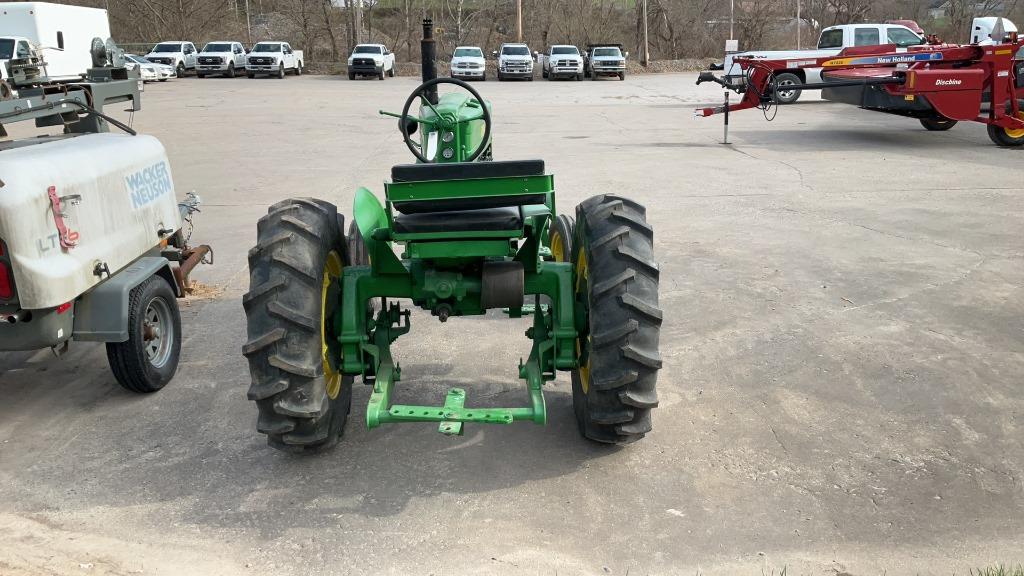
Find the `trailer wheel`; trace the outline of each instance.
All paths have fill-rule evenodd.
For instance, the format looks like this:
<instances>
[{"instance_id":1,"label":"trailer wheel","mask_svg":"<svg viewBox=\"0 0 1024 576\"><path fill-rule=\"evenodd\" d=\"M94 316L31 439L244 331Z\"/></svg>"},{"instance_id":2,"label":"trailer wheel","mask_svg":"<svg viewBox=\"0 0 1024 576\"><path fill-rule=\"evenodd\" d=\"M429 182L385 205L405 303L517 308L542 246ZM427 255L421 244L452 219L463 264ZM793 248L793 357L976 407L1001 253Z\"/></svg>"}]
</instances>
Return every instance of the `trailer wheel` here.
<instances>
[{"instance_id":1,"label":"trailer wheel","mask_svg":"<svg viewBox=\"0 0 1024 576\"><path fill-rule=\"evenodd\" d=\"M987 127L989 137L995 144L1001 147L1019 147L1024 145L1024 129L1008 129L989 124ZM1017 116L1019 118L1024 119L1024 101L1018 99L1018 106L1019 110ZM1011 114L1012 110L1008 101L1006 108L1006 113Z\"/></svg>"},{"instance_id":2,"label":"trailer wheel","mask_svg":"<svg viewBox=\"0 0 1024 576\"><path fill-rule=\"evenodd\" d=\"M614 195L602 195L586 200L576 208L575 240L572 248L577 308L585 314L576 344L579 367L572 371L573 406L580 431L585 437L598 442L624 444L638 440L651 430L651 410L657 406L656 379L662 363L658 348L662 312L658 307L658 289L659 269L653 255L653 229L646 223L644 207L634 201Z\"/></svg>"},{"instance_id":3,"label":"trailer wheel","mask_svg":"<svg viewBox=\"0 0 1024 576\"><path fill-rule=\"evenodd\" d=\"M931 117L929 118L920 118L919 121L924 128L929 131L945 131L950 129L957 124L957 120L953 120L943 117Z\"/></svg>"},{"instance_id":4,"label":"trailer wheel","mask_svg":"<svg viewBox=\"0 0 1024 576\"><path fill-rule=\"evenodd\" d=\"M161 389L174 377L180 356L180 341L181 326L180 315L175 295L169 283L162 276L154 275L132 290L129 297L129 307L128 340L120 343L107 343L106 348L109 365L119 384L126 389L138 393L151 393Z\"/></svg>"},{"instance_id":5,"label":"trailer wheel","mask_svg":"<svg viewBox=\"0 0 1024 576\"><path fill-rule=\"evenodd\" d=\"M290 199L274 204L257 224L257 245L249 251L250 289L243 299L247 320L247 341L242 350L248 360L252 381L247 398L256 402L258 410L257 429L268 436L268 444L279 449L299 452L320 450L333 446L341 435L350 409L352 378L339 373L336 361L340 356L331 321L341 301L341 275L348 258L340 231L342 220L333 204L313 199Z\"/></svg>"},{"instance_id":6,"label":"trailer wheel","mask_svg":"<svg viewBox=\"0 0 1024 576\"><path fill-rule=\"evenodd\" d=\"M787 86L798 85L803 83L797 75L790 73L783 73L775 76L775 86L777 87L775 93L776 102L780 104L790 104L795 102L800 98L802 91L798 89L786 90L777 88L783 86Z\"/></svg>"}]
</instances>

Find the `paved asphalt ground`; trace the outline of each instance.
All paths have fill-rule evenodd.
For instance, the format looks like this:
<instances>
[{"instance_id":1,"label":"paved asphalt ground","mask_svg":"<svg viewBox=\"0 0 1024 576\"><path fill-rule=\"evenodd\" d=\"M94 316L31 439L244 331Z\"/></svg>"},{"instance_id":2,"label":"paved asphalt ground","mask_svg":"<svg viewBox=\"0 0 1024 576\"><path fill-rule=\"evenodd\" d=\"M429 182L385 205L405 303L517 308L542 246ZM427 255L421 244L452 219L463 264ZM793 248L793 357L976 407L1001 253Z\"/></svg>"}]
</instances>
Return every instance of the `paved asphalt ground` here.
<instances>
[{"instance_id":1,"label":"paved asphalt ground","mask_svg":"<svg viewBox=\"0 0 1024 576\"><path fill-rule=\"evenodd\" d=\"M476 84L494 104L497 159L544 158L555 179L562 212L593 194L615 192L646 203L661 266L662 356L654 433L622 450L591 444L578 437L572 417L569 378L564 374L548 389L549 425L468 426L465 437L441 437L432 425L391 426L367 432L362 425L368 390L358 383L346 436L335 451L316 458L276 453L255 430L255 406L244 397L250 379L240 350L246 333L240 298L247 289L246 254L266 206L292 195L334 200L347 214L357 185L381 192L391 165L410 161L394 121L377 116L378 107L398 111L416 82L409 78L352 82L334 77L180 80L148 86L134 127L160 138L168 149L179 196L194 188L206 201L193 238L214 245L217 263L194 274L210 290L182 307L186 337L177 378L162 392L144 397L124 392L111 378L102 346L78 344L59 362L49 352L4 354L0 368L0 574L730 574L966 574L971 567L1024 560L1024 270L1024 150L996 149L980 125L960 125L945 133L927 133L915 122L815 100L780 109L772 124L754 110L732 116L732 146L721 145L721 120L692 118L695 105L721 101L721 91L684 75L629 76L628 81ZM517 405L526 397L514 366L528 350L524 321L458 318L443 325L421 312L396 349L405 371L399 398L407 403L441 403L448 386L465 386L471 405Z\"/></svg>"}]
</instances>

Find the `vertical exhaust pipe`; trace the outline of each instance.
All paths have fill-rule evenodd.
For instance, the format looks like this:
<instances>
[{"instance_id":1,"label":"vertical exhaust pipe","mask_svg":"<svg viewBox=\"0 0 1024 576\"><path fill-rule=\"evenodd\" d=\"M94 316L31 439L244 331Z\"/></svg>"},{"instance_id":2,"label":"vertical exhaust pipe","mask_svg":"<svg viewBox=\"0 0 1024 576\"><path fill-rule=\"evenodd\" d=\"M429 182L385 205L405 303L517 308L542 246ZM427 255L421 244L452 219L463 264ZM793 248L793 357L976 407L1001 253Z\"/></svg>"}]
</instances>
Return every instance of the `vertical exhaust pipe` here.
<instances>
[{"instance_id":1,"label":"vertical exhaust pipe","mask_svg":"<svg viewBox=\"0 0 1024 576\"><path fill-rule=\"evenodd\" d=\"M421 59L422 81L426 82L437 78L436 57L436 43L433 37L433 25L431 17L423 19L423 37L421 41ZM424 95L430 103L436 105L438 102L438 94L436 85L427 89L424 93Z\"/></svg>"}]
</instances>

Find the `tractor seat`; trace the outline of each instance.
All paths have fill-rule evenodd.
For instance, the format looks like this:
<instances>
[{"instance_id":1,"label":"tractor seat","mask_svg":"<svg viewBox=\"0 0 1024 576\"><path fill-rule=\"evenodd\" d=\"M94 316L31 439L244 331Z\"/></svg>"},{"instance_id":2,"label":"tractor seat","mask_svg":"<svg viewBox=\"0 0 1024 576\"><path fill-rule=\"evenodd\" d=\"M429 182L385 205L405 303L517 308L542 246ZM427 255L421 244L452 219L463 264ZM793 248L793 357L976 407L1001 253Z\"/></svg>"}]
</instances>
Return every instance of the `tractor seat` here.
<instances>
[{"instance_id":1,"label":"tractor seat","mask_svg":"<svg viewBox=\"0 0 1024 576\"><path fill-rule=\"evenodd\" d=\"M480 209L429 212L425 213L397 214L393 217L392 228L395 233L404 234L422 234L427 233L513 231L521 230L523 226L523 219L520 207L497 207Z\"/></svg>"},{"instance_id":2,"label":"tractor seat","mask_svg":"<svg viewBox=\"0 0 1024 576\"><path fill-rule=\"evenodd\" d=\"M405 164L392 166L392 181L397 182L411 182L434 181L526 176L544 175L545 165L543 160L517 160L509 161Z\"/></svg>"},{"instance_id":3,"label":"tractor seat","mask_svg":"<svg viewBox=\"0 0 1024 576\"><path fill-rule=\"evenodd\" d=\"M508 178L538 176L544 175L544 160L524 160L522 161L502 161L416 164L395 165L392 169L392 180L394 184L439 181L449 181L484 180L492 178ZM394 209L403 214L445 213L457 211L472 211L488 209L507 208L536 204L545 204L547 199L545 193L515 194L495 196L475 196L421 200L401 200L391 199Z\"/></svg>"}]
</instances>

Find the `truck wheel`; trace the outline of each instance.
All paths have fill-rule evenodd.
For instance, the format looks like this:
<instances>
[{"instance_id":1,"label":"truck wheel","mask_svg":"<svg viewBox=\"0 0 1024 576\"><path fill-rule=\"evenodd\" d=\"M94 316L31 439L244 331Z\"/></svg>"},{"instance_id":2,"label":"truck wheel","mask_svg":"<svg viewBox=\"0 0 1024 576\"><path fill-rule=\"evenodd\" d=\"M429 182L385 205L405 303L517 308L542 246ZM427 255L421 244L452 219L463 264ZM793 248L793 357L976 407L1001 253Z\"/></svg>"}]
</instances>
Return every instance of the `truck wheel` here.
<instances>
[{"instance_id":1,"label":"truck wheel","mask_svg":"<svg viewBox=\"0 0 1024 576\"><path fill-rule=\"evenodd\" d=\"M182 78L185 76L186 70L184 64L181 62L179 62L176 68L176 77L178 78Z\"/></svg>"},{"instance_id":2,"label":"truck wheel","mask_svg":"<svg viewBox=\"0 0 1024 576\"><path fill-rule=\"evenodd\" d=\"M395 78L395 73L394 64L388 71L388 76L393 78L394 76Z\"/></svg>"},{"instance_id":3,"label":"truck wheel","mask_svg":"<svg viewBox=\"0 0 1024 576\"><path fill-rule=\"evenodd\" d=\"M499 72L497 74L497 80L500 82L506 81L503 75Z\"/></svg>"},{"instance_id":4,"label":"truck wheel","mask_svg":"<svg viewBox=\"0 0 1024 576\"><path fill-rule=\"evenodd\" d=\"M302 63L298 61L295 70L295 75L297 76L301 76L302 74Z\"/></svg>"},{"instance_id":5,"label":"truck wheel","mask_svg":"<svg viewBox=\"0 0 1024 576\"><path fill-rule=\"evenodd\" d=\"M162 276L154 275L132 290L129 297L129 307L128 340L120 343L107 343L106 348L109 365L119 384L126 389L138 393L151 393L161 389L174 377L180 356L180 341L181 326L180 315L175 295L169 283Z\"/></svg>"},{"instance_id":6,"label":"truck wheel","mask_svg":"<svg viewBox=\"0 0 1024 576\"><path fill-rule=\"evenodd\" d=\"M257 430L267 435L269 444L278 449L297 452L322 450L337 444L350 410L352 378L337 371L336 361L339 357L332 321L341 299L340 282L347 255L340 230L342 220L333 204L313 199L289 199L273 205L257 224L257 245L249 251L250 290L242 299L247 321L247 341L242 350L248 360L252 381L247 398L256 402L258 411Z\"/></svg>"},{"instance_id":7,"label":"truck wheel","mask_svg":"<svg viewBox=\"0 0 1024 576\"><path fill-rule=\"evenodd\" d=\"M802 91L798 89L788 90L777 89L775 93L776 100L778 104L790 104L795 102L800 98ZM775 85L779 87L786 86L799 85L803 83L799 77L791 73L783 73L775 76Z\"/></svg>"},{"instance_id":8,"label":"truck wheel","mask_svg":"<svg viewBox=\"0 0 1024 576\"><path fill-rule=\"evenodd\" d=\"M582 81L583 79L583 75L582 73L578 73L575 78L576 81Z\"/></svg>"},{"instance_id":9,"label":"truck wheel","mask_svg":"<svg viewBox=\"0 0 1024 576\"><path fill-rule=\"evenodd\" d=\"M620 81L624 81L625 79L625 72L620 72L618 75Z\"/></svg>"},{"instance_id":10,"label":"truck wheel","mask_svg":"<svg viewBox=\"0 0 1024 576\"><path fill-rule=\"evenodd\" d=\"M236 75L235 69L233 63L229 63L226 74L224 75L228 78L234 78Z\"/></svg>"},{"instance_id":11,"label":"truck wheel","mask_svg":"<svg viewBox=\"0 0 1024 576\"><path fill-rule=\"evenodd\" d=\"M202 79L205 78L205 75L201 73L197 72L196 75L196 76L198 79Z\"/></svg>"},{"instance_id":12,"label":"truck wheel","mask_svg":"<svg viewBox=\"0 0 1024 576\"><path fill-rule=\"evenodd\" d=\"M255 73L253 73L249 72L248 74L247 72L247 78L252 79L256 78L255 77Z\"/></svg>"},{"instance_id":13,"label":"truck wheel","mask_svg":"<svg viewBox=\"0 0 1024 576\"><path fill-rule=\"evenodd\" d=\"M945 131L950 129L957 124L957 121L942 117L936 117L932 118L921 118L919 119L922 126L929 131Z\"/></svg>"},{"instance_id":14,"label":"truck wheel","mask_svg":"<svg viewBox=\"0 0 1024 576\"><path fill-rule=\"evenodd\" d=\"M277 72L276 77L279 79L284 79L285 77L285 71L283 63L281 63Z\"/></svg>"},{"instance_id":15,"label":"truck wheel","mask_svg":"<svg viewBox=\"0 0 1024 576\"><path fill-rule=\"evenodd\" d=\"M544 79L548 79L549 78L549 74L547 70L542 69L542 76Z\"/></svg>"},{"instance_id":16,"label":"truck wheel","mask_svg":"<svg viewBox=\"0 0 1024 576\"><path fill-rule=\"evenodd\" d=\"M383 81L385 77L385 73L383 69L383 67L377 74L378 81L379 80Z\"/></svg>"},{"instance_id":17,"label":"truck wheel","mask_svg":"<svg viewBox=\"0 0 1024 576\"><path fill-rule=\"evenodd\" d=\"M651 410L657 406L656 377L662 363L658 348L662 312L658 307L658 289L659 269L653 255L653 229L646 223L644 207L628 199L612 195L601 195L585 201L576 208L575 240L572 248L577 306L586 315L576 344L580 367L572 371L573 405L580 431L587 438L603 443L623 444L638 440L651 430Z\"/></svg>"},{"instance_id":18,"label":"truck wheel","mask_svg":"<svg viewBox=\"0 0 1024 576\"><path fill-rule=\"evenodd\" d=\"M348 71L348 79L351 80L355 80L356 76L355 73L350 71L349 73Z\"/></svg>"}]
</instances>

